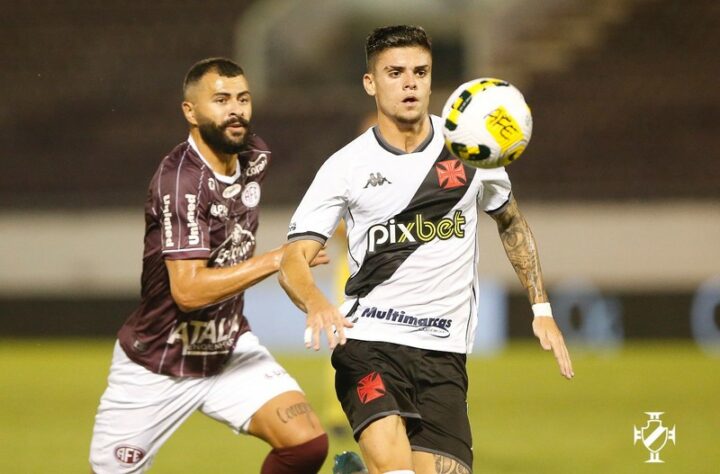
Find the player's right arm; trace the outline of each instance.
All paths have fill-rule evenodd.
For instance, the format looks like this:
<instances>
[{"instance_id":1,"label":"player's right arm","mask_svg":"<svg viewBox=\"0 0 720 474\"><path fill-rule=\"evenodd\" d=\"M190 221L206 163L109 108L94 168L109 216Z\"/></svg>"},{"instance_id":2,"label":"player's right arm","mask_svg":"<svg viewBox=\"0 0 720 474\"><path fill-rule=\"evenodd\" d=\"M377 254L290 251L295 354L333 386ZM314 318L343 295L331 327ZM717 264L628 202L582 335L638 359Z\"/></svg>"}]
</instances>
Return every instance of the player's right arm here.
<instances>
[{"instance_id":1,"label":"player's right arm","mask_svg":"<svg viewBox=\"0 0 720 474\"><path fill-rule=\"evenodd\" d=\"M251 257L236 264L224 267L207 267L211 253L210 212L211 199L207 197L211 190L209 182L215 183L213 176L209 178L206 169L189 155L188 146L164 158L152 181L149 206L146 210L146 220L155 221L153 235L163 256L168 275L172 298L181 311L187 312L194 311L230 298L277 272L285 245L264 254ZM327 263L327 257L323 252L313 264Z\"/></svg>"},{"instance_id":2,"label":"player's right arm","mask_svg":"<svg viewBox=\"0 0 720 474\"><path fill-rule=\"evenodd\" d=\"M345 344L346 340L344 328L353 326L325 296L317 286L310 270L310 264L319 254L322 250L322 244L314 240L297 240L288 244L282 256L278 278L281 285L296 306L307 314L306 327L311 333L311 338L305 341L306 347L319 351L320 343L320 333L324 330L331 350L338 344Z\"/></svg>"},{"instance_id":3,"label":"player's right arm","mask_svg":"<svg viewBox=\"0 0 720 474\"><path fill-rule=\"evenodd\" d=\"M347 176L349 169L345 156L338 152L322 165L293 215L289 228L288 243L280 265L279 282L296 306L307 314L305 338L306 347L320 350L320 333L324 330L331 350L338 344L344 344L346 340L344 328L352 326L318 288L310 271L309 264L321 250L329 238L335 231L348 206L349 182Z\"/></svg>"},{"instance_id":4,"label":"player's right arm","mask_svg":"<svg viewBox=\"0 0 720 474\"><path fill-rule=\"evenodd\" d=\"M224 268L212 268L207 266L207 260L166 260L165 263L168 270L171 292L173 299L180 309L185 312L196 310L234 296L268 277L278 271L283 252L286 245L266 253L253 257L239 264ZM325 264L329 262L327 255L322 249L311 260L311 265Z\"/></svg>"}]
</instances>

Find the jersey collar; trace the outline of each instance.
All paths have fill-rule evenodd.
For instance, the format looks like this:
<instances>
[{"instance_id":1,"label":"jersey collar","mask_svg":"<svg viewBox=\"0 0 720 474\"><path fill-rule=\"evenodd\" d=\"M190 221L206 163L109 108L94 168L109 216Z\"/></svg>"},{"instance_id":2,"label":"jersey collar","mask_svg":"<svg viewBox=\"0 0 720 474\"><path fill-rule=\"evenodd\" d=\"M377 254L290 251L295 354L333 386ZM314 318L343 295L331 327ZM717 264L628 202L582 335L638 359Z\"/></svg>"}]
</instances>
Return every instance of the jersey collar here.
<instances>
[{"instance_id":1,"label":"jersey collar","mask_svg":"<svg viewBox=\"0 0 720 474\"><path fill-rule=\"evenodd\" d=\"M418 153L424 151L432 141L434 137L434 126L431 116L430 121L431 128L426 138L411 152L407 152L391 145L384 139L380 133L377 125L372 128L372 131L379 145L387 151L396 155L404 155L412 153Z\"/></svg>"},{"instance_id":2,"label":"jersey collar","mask_svg":"<svg viewBox=\"0 0 720 474\"><path fill-rule=\"evenodd\" d=\"M227 184L233 184L240 176L242 172L239 160L236 168L236 172L231 176L223 175L218 173L214 171L212 167L199 150L192 136L190 134L187 141L193 150L202 161L213 173L216 179L221 182Z\"/></svg>"}]
</instances>

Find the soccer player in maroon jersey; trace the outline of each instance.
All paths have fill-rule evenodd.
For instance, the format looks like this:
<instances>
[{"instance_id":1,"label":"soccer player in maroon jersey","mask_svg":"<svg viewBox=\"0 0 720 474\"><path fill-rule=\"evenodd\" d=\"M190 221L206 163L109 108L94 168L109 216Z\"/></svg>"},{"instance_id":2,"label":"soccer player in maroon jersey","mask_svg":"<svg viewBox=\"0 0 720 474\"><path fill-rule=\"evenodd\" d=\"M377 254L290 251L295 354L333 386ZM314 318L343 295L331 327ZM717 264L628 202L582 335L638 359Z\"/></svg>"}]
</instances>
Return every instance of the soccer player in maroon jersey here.
<instances>
[{"instance_id":1,"label":"soccer player in maroon jersey","mask_svg":"<svg viewBox=\"0 0 720 474\"><path fill-rule=\"evenodd\" d=\"M212 57L194 64L185 78L182 109L190 130L189 137L163 158L149 186L145 209L145 230L141 303L119 330L108 381L97 412L90 452L90 462L94 473L126 473L147 471L160 447L196 409L230 427L233 431L258 437L273 447L263 465L261 473L317 473L327 456L328 439L298 384L276 361L252 333L243 312L243 291L277 271L284 247L254 257L261 186L272 156L263 140L250 131L251 96L243 70L231 60ZM313 261L314 265L328 263L327 255L322 253Z\"/></svg>"}]
</instances>

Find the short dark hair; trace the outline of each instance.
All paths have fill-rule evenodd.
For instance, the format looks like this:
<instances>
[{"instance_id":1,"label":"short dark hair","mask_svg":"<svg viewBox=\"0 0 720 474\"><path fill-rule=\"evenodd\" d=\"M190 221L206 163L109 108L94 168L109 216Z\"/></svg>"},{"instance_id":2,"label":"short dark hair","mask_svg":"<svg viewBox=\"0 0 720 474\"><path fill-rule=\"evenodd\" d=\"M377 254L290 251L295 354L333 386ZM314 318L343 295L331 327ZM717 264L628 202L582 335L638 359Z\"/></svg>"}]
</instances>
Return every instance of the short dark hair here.
<instances>
[{"instance_id":1,"label":"short dark hair","mask_svg":"<svg viewBox=\"0 0 720 474\"><path fill-rule=\"evenodd\" d=\"M183 91L186 92L189 86L197 82L206 74L213 71L223 77L234 77L244 75L243 69L236 63L230 59L219 57L212 57L197 62L188 70L183 83Z\"/></svg>"},{"instance_id":2,"label":"short dark hair","mask_svg":"<svg viewBox=\"0 0 720 474\"><path fill-rule=\"evenodd\" d=\"M376 55L385 50L390 48L420 46L431 53L432 49L431 41L424 29L420 26L406 25L395 25L376 28L367 36L365 49L367 70L370 70L372 62Z\"/></svg>"}]
</instances>

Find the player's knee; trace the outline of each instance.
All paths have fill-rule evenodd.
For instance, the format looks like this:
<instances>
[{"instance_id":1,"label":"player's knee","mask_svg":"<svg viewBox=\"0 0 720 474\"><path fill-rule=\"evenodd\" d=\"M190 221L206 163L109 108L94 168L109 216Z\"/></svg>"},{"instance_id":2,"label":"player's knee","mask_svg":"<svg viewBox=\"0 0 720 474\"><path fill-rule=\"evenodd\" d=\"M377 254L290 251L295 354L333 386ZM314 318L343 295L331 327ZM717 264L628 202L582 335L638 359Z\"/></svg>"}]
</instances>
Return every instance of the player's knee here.
<instances>
[{"instance_id":1,"label":"player's knee","mask_svg":"<svg viewBox=\"0 0 720 474\"><path fill-rule=\"evenodd\" d=\"M302 444L294 446L282 448L275 448L269 453L264 462L261 470L261 474L315 474L319 471L327 456L329 444L327 434L323 434Z\"/></svg>"}]
</instances>

